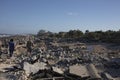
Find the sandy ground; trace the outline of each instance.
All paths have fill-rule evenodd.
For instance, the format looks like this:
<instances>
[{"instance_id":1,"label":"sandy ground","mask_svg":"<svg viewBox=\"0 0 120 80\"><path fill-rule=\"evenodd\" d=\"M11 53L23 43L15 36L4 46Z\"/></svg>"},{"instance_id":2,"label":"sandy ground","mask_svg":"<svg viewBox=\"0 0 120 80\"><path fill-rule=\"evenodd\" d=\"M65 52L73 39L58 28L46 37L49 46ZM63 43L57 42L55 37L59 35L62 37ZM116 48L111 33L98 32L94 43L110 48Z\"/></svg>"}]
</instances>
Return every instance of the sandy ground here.
<instances>
[{"instance_id":1,"label":"sandy ground","mask_svg":"<svg viewBox=\"0 0 120 80\"><path fill-rule=\"evenodd\" d=\"M87 43L87 47L89 51L90 50L92 52L96 52L97 53L102 52L105 53L103 52L114 51L120 51L120 45L113 44L101 43Z\"/></svg>"}]
</instances>

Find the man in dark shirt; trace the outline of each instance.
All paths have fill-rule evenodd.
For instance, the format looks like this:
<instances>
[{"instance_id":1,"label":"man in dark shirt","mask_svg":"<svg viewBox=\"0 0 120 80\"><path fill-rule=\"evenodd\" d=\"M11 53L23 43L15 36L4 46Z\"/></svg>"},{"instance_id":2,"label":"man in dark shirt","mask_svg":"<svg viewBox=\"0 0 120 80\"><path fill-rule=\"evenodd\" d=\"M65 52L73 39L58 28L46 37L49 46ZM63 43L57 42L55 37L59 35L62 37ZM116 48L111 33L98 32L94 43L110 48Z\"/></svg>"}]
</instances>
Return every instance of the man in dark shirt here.
<instances>
[{"instance_id":1,"label":"man in dark shirt","mask_svg":"<svg viewBox=\"0 0 120 80\"><path fill-rule=\"evenodd\" d=\"M15 46L14 45L13 39L10 39L9 46L9 51L10 57L12 57L14 50Z\"/></svg>"}]
</instances>

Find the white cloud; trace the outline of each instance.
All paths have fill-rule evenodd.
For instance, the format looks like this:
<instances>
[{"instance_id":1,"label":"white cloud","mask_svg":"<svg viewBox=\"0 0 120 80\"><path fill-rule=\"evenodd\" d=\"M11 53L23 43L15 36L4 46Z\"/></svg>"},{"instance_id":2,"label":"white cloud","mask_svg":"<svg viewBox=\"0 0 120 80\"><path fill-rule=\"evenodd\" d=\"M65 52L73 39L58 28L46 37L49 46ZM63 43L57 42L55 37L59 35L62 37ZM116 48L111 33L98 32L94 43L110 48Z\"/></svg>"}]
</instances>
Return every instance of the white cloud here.
<instances>
[{"instance_id":1,"label":"white cloud","mask_svg":"<svg viewBox=\"0 0 120 80\"><path fill-rule=\"evenodd\" d=\"M67 15L74 16L78 16L79 14L75 12L68 12Z\"/></svg>"}]
</instances>

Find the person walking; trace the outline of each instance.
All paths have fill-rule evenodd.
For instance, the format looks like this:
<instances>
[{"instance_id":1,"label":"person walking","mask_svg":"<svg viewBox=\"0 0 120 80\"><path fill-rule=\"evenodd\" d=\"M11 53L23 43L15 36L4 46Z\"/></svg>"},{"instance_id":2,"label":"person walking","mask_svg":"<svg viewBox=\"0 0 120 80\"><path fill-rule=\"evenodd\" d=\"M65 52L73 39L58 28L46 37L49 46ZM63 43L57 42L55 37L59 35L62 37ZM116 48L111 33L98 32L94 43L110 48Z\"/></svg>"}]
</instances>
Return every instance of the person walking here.
<instances>
[{"instance_id":1,"label":"person walking","mask_svg":"<svg viewBox=\"0 0 120 80\"><path fill-rule=\"evenodd\" d=\"M12 57L14 50L15 46L13 40L14 39L10 39L9 44L9 51L10 57Z\"/></svg>"},{"instance_id":2,"label":"person walking","mask_svg":"<svg viewBox=\"0 0 120 80\"><path fill-rule=\"evenodd\" d=\"M33 43L29 40L29 42L28 40L26 45L28 54L31 55Z\"/></svg>"}]
</instances>

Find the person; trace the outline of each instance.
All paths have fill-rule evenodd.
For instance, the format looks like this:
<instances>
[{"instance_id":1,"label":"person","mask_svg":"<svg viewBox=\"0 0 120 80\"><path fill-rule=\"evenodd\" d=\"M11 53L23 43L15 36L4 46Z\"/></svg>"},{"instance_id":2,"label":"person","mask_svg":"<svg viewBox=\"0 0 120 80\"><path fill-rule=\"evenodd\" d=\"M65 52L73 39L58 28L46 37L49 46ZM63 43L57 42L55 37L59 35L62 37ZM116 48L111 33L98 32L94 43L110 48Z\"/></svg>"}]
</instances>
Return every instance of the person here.
<instances>
[{"instance_id":1,"label":"person","mask_svg":"<svg viewBox=\"0 0 120 80\"><path fill-rule=\"evenodd\" d=\"M10 39L9 44L9 51L10 57L12 57L14 50L15 46L14 45L13 39Z\"/></svg>"},{"instance_id":2,"label":"person","mask_svg":"<svg viewBox=\"0 0 120 80\"><path fill-rule=\"evenodd\" d=\"M29 41L31 40L27 41L26 48L27 46L27 52L31 53L32 51L32 47L33 45L31 41Z\"/></svg>"}]
</instances>

